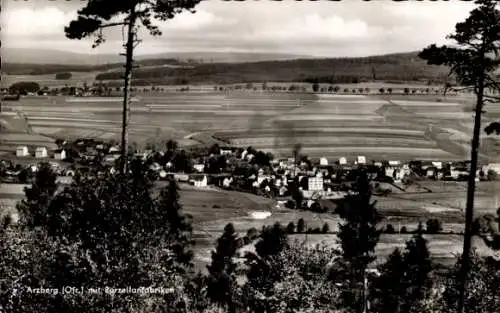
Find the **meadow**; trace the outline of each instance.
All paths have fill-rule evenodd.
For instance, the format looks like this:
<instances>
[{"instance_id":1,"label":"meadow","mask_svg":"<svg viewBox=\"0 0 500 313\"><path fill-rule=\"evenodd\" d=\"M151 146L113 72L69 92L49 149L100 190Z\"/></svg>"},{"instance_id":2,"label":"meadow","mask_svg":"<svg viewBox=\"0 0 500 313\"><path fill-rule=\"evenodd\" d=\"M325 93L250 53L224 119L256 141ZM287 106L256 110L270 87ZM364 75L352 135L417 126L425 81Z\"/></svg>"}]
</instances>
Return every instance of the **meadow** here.
<instances>
[{"instance_id":1,"label":"meadow","mask_svg":"<svg viewBox=\"0 0 500 313\"><path fill-rule=\"evenodd\" d=\"M251 146L272 153L279 157L291 157L293 146L299 142L302 146L302 152L313 158L326 157L333 161L343 156L353 159L358 155L363 155L370 159L389 159L410 160L414 159L461 160L468 158L468 145L472 128L472 114L468 112L463 98L421 95L406 96L293 93L278 93L245 90L225 92L202 91L196 92L137 93L131 106L130 136L132 141L142 143L158 138L169 138L181 140L181 144L192 145L198 143L207 144L215 137L243 147ZM121 131L121 97L94 97L86 98L41 96L37 97L24 97L18 102L4 102L5 110L22 112L27 118L33 132L50 137L72 139L82 137L89 137L105 139L118 139ZM500 159L500 150L494 148L498 143L496 138L487 138L490 142L481 158L494 161ZM483 124L491 120L486 117Z\"/></svg>"},{"instance_id":2,"label":"meadow","mask_svg":"<svg viewBox=\"0 0 500 313\"><path fill-rule=\"evenodd\" d=\"M243 235L251 228L261 229L264 225L271 225L277 222L286 225L291 222L296 223L301 217L305 220L307 228L321 227L327 222L331 231L336 232L341 219L331 212L325 213L291 210L279 205L273 200L246 193L216 189L201 189L181 183L180 202L186 213L193 215L196 261L197 267L201 269L207 264L216 239L220 236L225 225L230 222L235 226L236 231ZM463 231L463 211L465 204L465 185L452 182L430 182L426 185L433 193L405 193L395 194L388 197L374 197L377 208L384 218L379 227L385 227L389 222L398 230L404 226L410 231L416 230L419 221L424 223L430 218L439 218L443 223L443 235L426 235L432 255L439 264L450 264L454 262L455 254L461 251L462 237L458 235L446 234L450 232L459 233ZM481 182L478 186L476 198L476 216L487 213L494 214L498 205L497 195L500 195L500 182ZM23 189L25 185L7 184L0 184L0 215L10 212L15 212L15 204L23 198ZM379 260L383 260L395 247L403 247L410 234L383 234L377 250ZM291 236L292 242L306 240L306 244L311 245L321 243L336 247L336 234L331 234L299 234ZM492 252L479 240L475 240L474 245L480 253L487 254ZM157 191L161 188L159 183Z\"/></svg>"}]
</instances>

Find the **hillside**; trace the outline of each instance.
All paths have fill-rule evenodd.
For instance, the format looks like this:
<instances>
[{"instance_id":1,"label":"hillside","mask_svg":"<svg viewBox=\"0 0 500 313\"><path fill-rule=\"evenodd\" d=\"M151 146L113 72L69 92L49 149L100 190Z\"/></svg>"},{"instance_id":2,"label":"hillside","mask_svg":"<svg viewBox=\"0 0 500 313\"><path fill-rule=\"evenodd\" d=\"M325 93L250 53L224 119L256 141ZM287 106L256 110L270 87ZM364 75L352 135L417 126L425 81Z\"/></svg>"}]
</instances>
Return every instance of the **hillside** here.
<instances>
[{"instance_id":1,"label":"hillside","mask_svg":"<svg viewBox=\"0 0 500 313\"><path fill-rule=\"evenodd\" d=\"M29 49L11 48L1 47L2 61L2 70L9 74L23 75L30 74L50 74L59 71L92 71L98 69L107 69L111 67L121 66L125 58L118 53L114 54L86 54L55 50L41 49ZM249 53L227 52L166 52L168 53L150 54L139 54L135 56L135 60L150 65L156 64L192 62L203 63L209 62L226 63L257 62L271 60L287 60L301 58L310 58L310 56L286 54L274 53Z\"/></svg>"},{"instance_id":2,"label":"hillside","mask_svg":"<svg viewBox=\"0 0 500 313\"><path fill-rule=\"evenodd\" d=\"M254 62L248 63L227 63L199 64L191 68L171 68L159 67L139 68L134 73L134 78L150 84L222 84L248 82L278 81L285 82L300 81L311 82L317 80L323 83L353 83L363 81L441 81L449 71L444 67L428 65L414 53L405 53L359 58L299 59L295 60ZM117 80L124 74L120 71L97 74L96 79L101 80Z\"/></svg>"},{"instance_id":3,"label":"hillside","mask_svg":"<svg viewBox=\"0 0 500 313\"><path fill-rule=\"evenodd\" d=\"M230 59L230 54L226 54L228 62L210 63L196 63L193 59L185 60L170 58L137 59L138 68L134 71L134 84L139 85L164 84L220 84L269 81L276 82L312 82L316 80L322 83L353 83L365 81L401 82L406 81L437 82L441 83L448 72L448 68L428 65L414 52L357 58L329 58L315 59L303 58L291 60L254 61L250 62L230 63L238 58ZM115 63L91 65L85 65L84 62L77 65L58 64L12 63L2 63L3 76L21 76L23 80L30 80L23 75L35 75L32 80L41 75L51 75L61 72L85 73L99 80L116 81L117 86L121 84L121 78L123 74L123 63ZM233 54L241 56L240 60L257 58L257 54ZM270 55L259 55L263 58Z\"/></svg>"}]
</instances>

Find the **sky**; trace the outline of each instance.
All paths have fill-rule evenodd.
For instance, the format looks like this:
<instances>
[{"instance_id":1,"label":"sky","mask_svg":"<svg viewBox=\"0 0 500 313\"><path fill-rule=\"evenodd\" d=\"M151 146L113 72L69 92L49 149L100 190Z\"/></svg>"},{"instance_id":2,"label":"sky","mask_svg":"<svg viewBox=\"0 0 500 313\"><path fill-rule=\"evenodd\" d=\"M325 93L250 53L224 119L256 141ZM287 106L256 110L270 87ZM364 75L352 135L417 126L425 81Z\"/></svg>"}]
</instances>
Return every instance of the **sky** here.
<instances>
[{"instance_id":1,"label":"sky","mask_svg":"<svg viewBox=\"0 0 500 313\"><path fill-rule=\"evenodd\" d=\"M398 2L387 0L364 1L360 0L328 1L295 1L291 0L277 1L264 0L256 1L238 1L204 0L196 8L196 13L181 13L171 20L157 23L164 35L154 38L144 31L139 32L142 40L136 51L137 54L170 52L260 52L308 55L324 57L362 56L421 50L431 43L447 44L445 37L453 31L456 23L464 20L475 5L471 2L455 0L445 1L406 1ZM123 39L121 26L105 32L107 42L94 50L90 39L70 40L65 38L64 26L77 16L76 11L84 6L87 1L41 0L3 0L1 15L1 39L3 47L24 48L54 49L82 53L115 53L122 49Z\"/></svg>"}]
</instances>

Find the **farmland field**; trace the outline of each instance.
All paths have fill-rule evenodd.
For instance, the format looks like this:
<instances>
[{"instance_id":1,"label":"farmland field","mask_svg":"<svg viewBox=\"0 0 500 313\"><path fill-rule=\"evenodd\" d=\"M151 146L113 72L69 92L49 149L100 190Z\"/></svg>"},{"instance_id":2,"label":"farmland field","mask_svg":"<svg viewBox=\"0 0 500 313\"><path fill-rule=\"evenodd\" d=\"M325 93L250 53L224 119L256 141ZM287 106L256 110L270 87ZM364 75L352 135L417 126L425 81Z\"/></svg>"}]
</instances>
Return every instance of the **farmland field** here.
<instances>
[{"instance_id":1,"label":"farmland field","mask_svg":"<svg viewBox=\"0 0 500 313\"><path fill-rule=\"evenodd\" d=\"M340 218L336 214L290 210L277 205L273 200L239 192L206 189L201 190L189 185L181 185L180 200L186 212L193 215L196 245L195 249L197 266L202 268L209 259L215 240L220 236L225 225L229 222L233 223L237 232L244 235L248 229L254 227L258 229L265 225L270 225L276 222L286 225L290 222L296 223L302 217L306 222L307 227L316 228L328 223L332 231L337 231ZM410 231L416 229L419 221L425 222L428 218L439 218L443 223L443 232L463 232L463 207L465 199L465 186L451 182L437 182L426 184L433 193L415 194L405 193L386 197L373 197L377 202L377 209L386 217L380 226L390 223L397 229L405 225ZM454 260L455 253L461 250L461 236L443 234L441 235L427 235L432 255L441 263L448 264ZM498 203L494 195L500 191L500 183L479 183L476 200L477 214L495 213ZM23 185L7 184L0 184L0 215L15 211L15 203L23 198ZM381 258L387 256L394 247L403 245L409 234L382 235L377 251ZM335 245L335 235L312 235L307 235L307 244L314 244L322 242L329 245ZM477 239L474 244L481 253L489 253L489 250ZM304 235L293 235L292 239L304 240Z\"/></svg>"},{"instance_id":2,"label":"farmland field","mask_svg":"<svg viewBox=\"0 0 500 313\"><path fill-rule=\"evenodd\" d=\"M187 144L208 143L213 136L243 147L251 146L273 153L279 157L290 157L294 144L299 143L303 146L302 152L313 158L325 156L332 161L343 155L351 159L358 155L364 155L369 159L395 159L406 160L417 159L462 160L468 158L468 144L472 130L472 116L463 97L413 96L396 95L392 96L316 94L304 93L275 93L247 91L217 92L170 92L162 94L137 94L131 106L130 136L132 141L143 142L154 137L180 139L189 139ZM58 97L24 97L18 102L5 102L5 110L22 112L26 116L33 131L47 136L64 138L91 137L106 139L119 139L121 123L121 97L90 98ZM500 149L494 148L500 143L494 138L487 138L481 158L485 160L500 160ZM490 121L486 117L482 123Z\"/></svg>"}]
</instances>

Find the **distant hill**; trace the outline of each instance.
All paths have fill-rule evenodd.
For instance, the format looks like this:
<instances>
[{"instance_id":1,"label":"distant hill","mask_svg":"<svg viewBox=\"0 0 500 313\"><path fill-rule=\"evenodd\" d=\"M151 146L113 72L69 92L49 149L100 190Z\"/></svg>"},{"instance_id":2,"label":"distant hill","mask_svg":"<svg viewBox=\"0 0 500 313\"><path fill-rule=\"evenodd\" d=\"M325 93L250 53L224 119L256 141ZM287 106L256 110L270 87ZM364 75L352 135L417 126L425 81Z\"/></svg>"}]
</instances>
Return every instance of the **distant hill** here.
<instances>
[{"instance_id":1,"label":"distant hill","mask_svg":"<svg viewBox=\"0 0 500 313\"><path fill-rule=\"evenodd\" d=\"M317 81L321 83L353 83L367 81L404 82L402 81L442 82L449 70L445 67L427 65L425 61L419 58L416 52L352 58L315 58L278 54L238 53L197 53L144 55L137 57L138 68L134 70L134 81L136 85L163 84L219 84L272 81L280 82L310 82ZM120 80L123 73L123 59L119 56L112 56L108 60L122 60L103 64L97 62L94 56L62 52L67 58L61 57L61 63L55 64L20 63L10 63L20 58L26 60L40 60L49 56L31 59L26 55L20 54L9 59L9 54L3 56L2 73L9 75L31 75L54 74L60 72L97 72L96 79L112 81ZM107 57L101 55L98 62L103 62ZM201 63L199 59L214 61L209 63ZM65 62L76 62L77 58L80 62L73 65ZM17 49L4 49L12 53Z\"/></svg>"},{"instance_id":2,"label":"distant hill","mask_svg":"<svg viewBox=\"0 0 500 313\"><path fill-rule=\"evenodd\" d=\"M113 63L124 63L124 57L117 54L95 54L95 55L45 49L29 49L1 47L2 63L8 63L48 65L68 65L91 66L101 65ZM311 56L274 53L249 53L227 52L169 52L165 53L136 55L135 60L162 59L174 59L183 62L190 60L196 61L197 63L202 62L230 63L253 62L272 60L287 60L301 58L311 58Z\"/></svg>"},{"instance_id":3,"label":"distant hill","mask_svg":"<svg viewBox=\"0 0 500 313\"><path fill-rule=\"evenodd\" d=\"M306 59L237 63L226 63L198 64L189 68L175 68L157 67L139 68L134 71L134 79L142 84L220 84L269 81L278 82L312 82L316 81L320 83L355 83L365 81L404 82L402 81L442 82L444 77L448 74L448 68L439 66L427 65L425 61L419 58L416 52L396 54L358 58L338 58ZM122 70L97 74L96 79L103 80L118 80L123 74Z\"/></svg>"}]
</instances>

